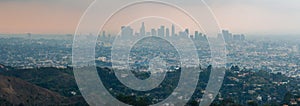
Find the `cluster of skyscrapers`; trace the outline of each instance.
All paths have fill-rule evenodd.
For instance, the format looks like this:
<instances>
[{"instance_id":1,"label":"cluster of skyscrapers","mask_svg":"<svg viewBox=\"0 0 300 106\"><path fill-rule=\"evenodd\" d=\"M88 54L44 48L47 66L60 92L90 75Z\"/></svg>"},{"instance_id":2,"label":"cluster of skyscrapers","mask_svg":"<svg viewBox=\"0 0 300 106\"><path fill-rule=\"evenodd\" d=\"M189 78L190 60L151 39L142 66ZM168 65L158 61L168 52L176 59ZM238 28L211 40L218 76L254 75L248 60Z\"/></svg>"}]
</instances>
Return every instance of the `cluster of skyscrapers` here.
<instances>
[{"instance_id":1,"label":"cluster of skyscrapers","mask_svg":"<svg viewBox=\"0 0 300 106\"><path fill-rule=\"evenodd\" d=\"M231 33L227 30L222 30L222 33L218 35L218 37L222 37L223 36L225 41L227 42L234 41L244 41L245 39L245 35L243 34L233 34Z\"/></svg>"},{"instance_id":2,"label":"cluster of skyscrapers","mask_svg":"<svg viewBox=\"0 0 300 106\"><path fill-rule=\"evenodd\" d=\"M189 32L189 29L185 29L184 31L180 31L179 33L176 33L176 30L174 25L172 23L171 29L168 28L162 25L157 29L153 28L152 27L151 31L147 32L145 26L144 22L143 21L139 32L140 33L134 31L130 26L122 26L121 28L121 32L120 36L130 37L133 36L151 36L168 37L185 36L187 36L191 38L198 39L206 39L206 35L203 34L197 31L193 34Z\"/></svg>"},{"instance_id":3,"label":"cluster of skyscrapers","mask_svg":"<svg viewBox=\"0 0 300 106\"><path fill-rule=\"evenodd\" d=\"M145 24L146 23L142 22L139 32L135 32L134 29L129 26L122 26L120 36L126 37L143 36L150 36L169 37L178 37L176 36L183 37L189 37L196 40L207 40L207 36L204 34L198 31L192 32L189 31L189 29L185 29L184 31L179 31L177 34L176 31L175 27L172 23L171 29L162 25L158 28L157 29L153 28L149 31L147 33L146 29ZM219 38L223 37L226 42L235 41L244 41L245 39L245 35L243 34L233 34L231 33L227 30L222 30L222 31L218 36ZM102 37L106 38L106 37L110 38L111 36L110 34L106 35L105 31L102 32Z\"/></svg>"}]
</instances>

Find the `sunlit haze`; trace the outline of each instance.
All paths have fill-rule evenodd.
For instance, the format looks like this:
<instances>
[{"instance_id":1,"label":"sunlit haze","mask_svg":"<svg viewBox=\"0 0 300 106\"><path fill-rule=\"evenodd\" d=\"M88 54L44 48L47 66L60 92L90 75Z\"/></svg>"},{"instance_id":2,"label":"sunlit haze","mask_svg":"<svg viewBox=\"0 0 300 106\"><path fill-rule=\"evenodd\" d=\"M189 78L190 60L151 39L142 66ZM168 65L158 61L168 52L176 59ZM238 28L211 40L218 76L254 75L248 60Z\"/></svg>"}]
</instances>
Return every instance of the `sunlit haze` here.
<instances>
[{"instance_id":1,"label":"sunlit haze","mask_svg":"<svg viewBox=\"0 0 300 106\"><path fill-rule=\"evenodd\" d=\"M224 1L216 0L205 0L214 12L219 23L222 29L228 29L236 33L244 33L250 35L254 35L258 34L265 35L286 35L290 34L293 35L300 34L300 0L250 0L246 1L234 0L228 0ZM74 33L81 16L92 1L92 0L19 0L0 0L0 11L1 15L0 22L0 33L20 33L57 34ZM198 5L188 4L190 8L199 9Z\"/></svg>"}]
</instances>

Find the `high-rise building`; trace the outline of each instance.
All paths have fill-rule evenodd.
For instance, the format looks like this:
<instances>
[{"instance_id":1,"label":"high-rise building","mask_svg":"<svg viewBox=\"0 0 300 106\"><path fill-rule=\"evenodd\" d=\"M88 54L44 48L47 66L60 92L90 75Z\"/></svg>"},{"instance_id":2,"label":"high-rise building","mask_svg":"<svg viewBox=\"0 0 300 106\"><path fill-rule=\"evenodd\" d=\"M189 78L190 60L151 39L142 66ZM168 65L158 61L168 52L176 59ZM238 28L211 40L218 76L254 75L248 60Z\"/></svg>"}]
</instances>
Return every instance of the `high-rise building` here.
<instances>
[{"instance_id":1,"label":"high-rise building","mask_svg":"<svg viewBox=\"0 0 300 106\"><path fill-rule=\"evenodd\" d=\"M146 36L150 36L151 34L151 32L146 32Z\"/></svg>"},{"instance_id":2,"label":"high-rise building","mask_svg":"<svg viewBox=\"0 0 300 106\"><path fill-rule=\"evenodd\" d=\"M199 34L199 32L197 31L195 31L195 36L198 36Z\"/></svg>"},{"instance_id":3,"label":"high-rise building","mask_svg":"<svg viewBox=\"0 0 300 106\"><path fill-rule=\"evenodd\" d=\"M227 30L222 30L222 34L223 36L225 41L227 42L228 41L232 41L233 38L231 33Z\"/></svg>"},{"instance_id":4,"label":"high-rise building","mask_svg":"<svg viewBox=\"0 0 300 106\"><path fill-rule=\"evenodd\" d=\"M102 33L102 37L106 37L106 32L104 30Z\"/></svg>"},{"instance_id":5,"label":"high-rise building","mask_svg":"<svg viewBox=\"0 0 300 106\"><path fill-rule=\"evenodd\" d=\"M203 35L202 40L207 41L208 40L207 35Z\"/></svg>"},{"instance_id":6,"label":"high-rise building","mask_svg":"<svg viewBox=\"0 0 300 106\"><path fill-rule=\"evenodd\" d=\"M121 30L122 30L127 26L121 26Z\"/></svg>"},{"instance_id":7,"label":"high-rise building","mask_svg":"<svg viewBox=\"0 0 300 106\"><path fill-rule=\"evenodd\" d=\"M185 32L188 36L189 34L189 29L185 29Z\"/></svg>"},{"instance_id":8,"label":"high-rise building","mask_svg":"<svg viewBox=\"0 0 300 106\"><path fill-rule=\"evenodd\" d=\"M158 36L164 37L165 35L165 26L161 26L158 30Z\"/></svg>"},{"instance_id":9,"label":"high-rise building","mask_svg":"<svg viewBox=\"0 0 300 106\"><path fill-rule=\"evenodd\" d=\"M180 37L187 36L187 33L182 31L180 31L179 34Z\"/></svg>"},{"instance_id":10,"label":"high-rise building","mask_svg":"<svg viewBox=\"0 0 300 106\"><path fill-rule=\"evenodd\" d=\"M144 22L142 22L142 25L140 29L140 34L141 36L145 36L146 34Z\"/></svg>"},{"instance_id":11,"label":"high-rise building","mask_svg":"<svg viewBox=\"0 0 300 106\"><path fill-rule=\"evenodd\" d=\"M188 36L192 39L194 39L194 35L190 35Z\"/></svg>"},{"instance_id":12,"label":"high-rise building","mask_svg":"<svg viewBox=\"0 0 300 106\"><path fill-rule=\"evenodd\" d=\"M136 32L135 31L134 36L139 36L141 34Z\"/></svg>"},{"instance_id":13,"label":"high-rise building","mask_svg":"<svg viewBox=\"0 0 300 106\"><path fill-rule=\"evenodd\" d=\"M155 29L151 29L151 35L153 36L157 36L157 31Z\"/></svg>"},{"instance_id":14,"label":"high-rise building","mask_svg":"<svg viewBox=\"0 0 300 106\"><path fill-rule=\"evenodd\" d=\"M173 23L172 25L172 31L171 36L175 36L175 27Z\"/></svg>"},{"instance_id":15,"label":"high-rise building","mask_svg":"<svg viewBox=\"0 0 300 106\"><path fill-rule=\"evenodd\" d=\"M242 41L246 40L246 38L244 34L241 35L241 39Z\"/></svg>"},{"instance_id":16,"label":"high-rise building","mask_svg":"<svg viewBox=\"0 0 300 106\"><path fill-rule=\"evenodd\" d=\"M170 35L169 28L166 28L166 37L170 37Z\"/></svg>"},{"instance_id":17,"label":"high-rise building","mask_svg":"<svg viewBox=\"0 0 300 106\"><path fill-rule=\"evenodd\" d=\"M238 41L242 40L241 39L241 35L237 34L233 35L233 40Z\"/></svg>"},{"instance_id":18,"label":"high-rise building","mask_svg":"<svg viewBox=\"0 0 300 106\"><path fill-rule=\"evenodd\" d=\"M200 32L196 31L195 30L194 39L200 39L199 33Z\"/></svg>"},{"instance_id":19,"label":"high-rise building","mask_svg":"<svg viewBox=\"0 0 300 106\"><path fill-rule=\"evenodd\" d=\"M133 29L129 26L122 26L121 28L122 32L121 30L121 36L128 36L126 37L130 36L133 36Z\"/></svg>"},{"instance_id":20,"label":"high-rise building","mask_svg":"<svg viewBox=\"0 0 300 106\"><path fill-rule=\"evenodd\" d=\"M218 39L221 39L222 41L223 37L223 36L220 32L218 35Z\"/></svg>"}]
</instances>

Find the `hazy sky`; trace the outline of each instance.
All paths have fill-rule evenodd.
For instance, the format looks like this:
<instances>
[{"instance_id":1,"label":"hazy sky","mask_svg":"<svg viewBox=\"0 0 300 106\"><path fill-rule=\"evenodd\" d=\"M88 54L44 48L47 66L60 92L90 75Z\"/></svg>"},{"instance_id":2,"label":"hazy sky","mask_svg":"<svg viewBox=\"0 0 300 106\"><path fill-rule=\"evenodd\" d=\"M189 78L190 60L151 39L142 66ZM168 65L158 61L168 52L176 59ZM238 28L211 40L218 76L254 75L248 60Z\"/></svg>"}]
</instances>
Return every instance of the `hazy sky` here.
<instances>
[{"instance_id":1,"label":"hazy sky","mask_svg":"<svg viewBox=\"0 0 300 106\"><path fill-rule=\"evenodd\" d=\"M256 34L260 34L264 35L275 34L277 35L282 34L300 34L300 0L205 0L214 12L220 24L221 28L230 30L235 33ZM79 20L84 11L93 0L0 0L0 33L50 33L54 34L59 33L74 33ZM190 8L197 8L197 6L190 4Z\"/></svg>"}]
</instances>

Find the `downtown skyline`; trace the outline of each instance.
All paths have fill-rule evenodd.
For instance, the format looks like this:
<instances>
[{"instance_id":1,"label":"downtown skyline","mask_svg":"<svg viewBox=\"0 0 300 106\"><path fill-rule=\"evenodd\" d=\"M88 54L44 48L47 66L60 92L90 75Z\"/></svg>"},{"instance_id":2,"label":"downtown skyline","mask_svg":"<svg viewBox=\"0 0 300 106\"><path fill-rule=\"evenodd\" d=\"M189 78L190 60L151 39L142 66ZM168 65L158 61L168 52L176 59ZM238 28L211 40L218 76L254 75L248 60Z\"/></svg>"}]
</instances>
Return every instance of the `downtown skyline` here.
<instances>
[{"instance_id":1,"label":"downtown skyline","mask_svg":"<svg viewBox=\"0 0 300 106\"><path fill-rule=\"evenodd\" d=\"M300 11L299 1L294 0L290 1L281 1L277 0L272 2L255 0L242 2L236 0L222 1L210 0L206 0L207 4L210 6L216 17L219 22L221 28L230 30L234 32L240 33L244 33L248 35L296 35L300 34L299 30L299 23L300 25L299 16L300 18L299 9ZM81 16L92 0L82 1L78 0L72 1L72 2L68 0L64 1L52 0L54 1L36 1L28 0L30 1L12 0L1 0L0 7L1 14L0 27L0 33L5 34L21 34L25 33L42 34L71 34L75 32L76 28ZM194 9L202 9L199 7L195 6L191 4L185 4Z\"/></svg>"},{"instance_id":2,"label":"downtown skyline","mask_svg":"<svg viewBox=\"0 0 300 106\"><path fill-rule=\"evenodd\" d=\"M198 30L192 31L191 32L189 28L184 28L186 29L182 30L177 31L177 29L174 24L169 25L171 26L165 25L160 25L160 26L156 28L154 27L150 27L150 28L145 25L145 22L141 22L140 28L135 28L135 29L130 26L121 26L121 31L117 34L115 34L107 33L105 30L99 33L101 34L97 35L101 37L99 39L109 37L107 38L118 36L128 37L141 36L150 36L169 37L182 37L186 36L193 39L202 40L207 40L207 35ZM217 37L225 40L226 42L231 41L243 41L247 38L246 37L244 34L240 34L232 33L228 30L224 30L224 28L218 35Z\"/></svg>"}]
</instances>

